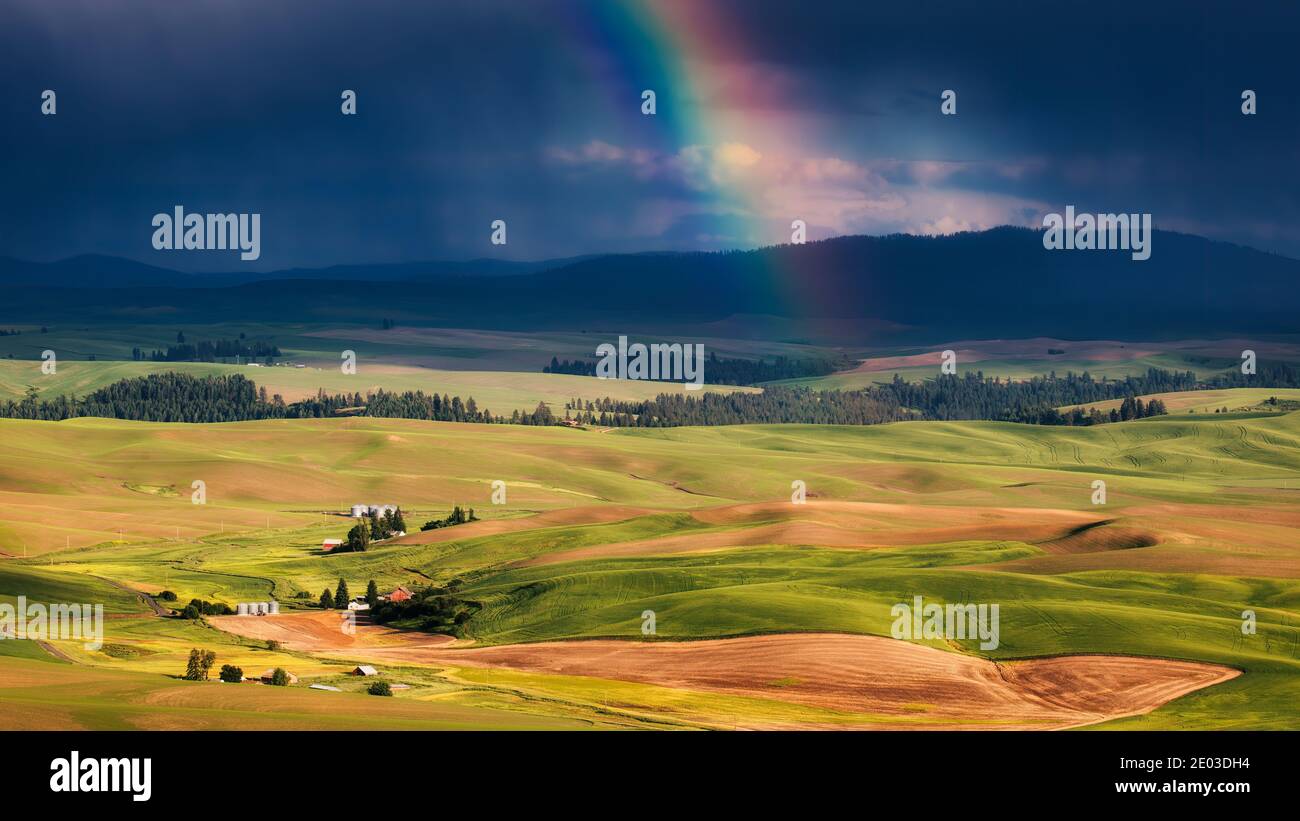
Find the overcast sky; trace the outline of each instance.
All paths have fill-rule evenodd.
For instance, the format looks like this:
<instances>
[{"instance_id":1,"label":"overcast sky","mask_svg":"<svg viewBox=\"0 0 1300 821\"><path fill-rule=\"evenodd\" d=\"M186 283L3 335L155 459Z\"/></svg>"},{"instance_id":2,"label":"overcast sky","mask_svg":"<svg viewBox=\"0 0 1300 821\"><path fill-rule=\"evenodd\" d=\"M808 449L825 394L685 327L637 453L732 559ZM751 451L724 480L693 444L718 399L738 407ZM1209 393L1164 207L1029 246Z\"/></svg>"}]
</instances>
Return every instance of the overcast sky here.
<instances>
[{"instance_id":1,"label":"overcast sky","mask_svg":"<svg viewBox=\"0 0 1300 821\"><path fill-rule=\"evenodd\" d=\"M0 255L48 261L86 252L112 254L185 270L234 270L496 256L533 259L613 251L749 247L788 241L792 219L806 220L810 239L849 233L939 233L1004 224L1037 225L1048 211L1151 212L1155 225L1300 257L1300 12L1295 4L1107 3L1070 4L693 0L629 5L531 0L368 2L321 0L82 3L59 0L0 0ZM179 204L190 210L262 214L262 257L255 263L225 254L155 252L150 218ZM357 90L358 115L340 114L341 90ZM490 222L507 220L507 246L490 245ZM1258 115L1241 115L1241 92L1258 92ZM40 114L42 90L57 91L57 115ZM957 115L940 114L942 90L957 91ZM657 92L657 114L641 114L644 88Z\"/></svg>"}]
</instances>

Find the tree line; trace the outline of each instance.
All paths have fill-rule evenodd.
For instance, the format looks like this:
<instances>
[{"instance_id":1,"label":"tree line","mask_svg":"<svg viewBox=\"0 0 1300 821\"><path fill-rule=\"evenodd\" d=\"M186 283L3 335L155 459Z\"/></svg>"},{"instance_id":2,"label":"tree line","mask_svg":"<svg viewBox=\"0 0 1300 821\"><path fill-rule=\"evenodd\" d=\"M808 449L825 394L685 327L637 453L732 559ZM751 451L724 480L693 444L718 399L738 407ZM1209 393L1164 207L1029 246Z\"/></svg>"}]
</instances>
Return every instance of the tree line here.
<instances>
[{"instance_id":1,"label":"tree line","mask_svg":"<svg viewBox=\"0 0 1300 821\"><path fill-rule=\"evenodd\" d=\"M138 347L133 348L132 357L134 361L179 362L215 362L235 358L250 360L256 358L271 359L281 357L282 353L278 347L263 340L224 339L212 341L201 341L197 343L180 342L170 345L164 350L155 349L147 352Z\"/></svg>"},{"instance_id":2,"label":"tree line","mask_svg":"<svg viewBox=\"0 0 1300 821\"><path fill-rule=\"evenodd\" d=\"M666 427L684 425L717 425L750 423L873 424L911 419L934 420L983 420L1055 425L1089 425L1140 418L1167 413L1164 403L1155 398L1144 403L1134 397L1139 394L1192 389L1196 383L1194 375L1151 370L1145 376L1095 380L1089 374L1037 377L1022 382L985 377L980 373L945 375L913 384L896 375L892 382L851 391L820 391L797 387L769 386L761 393L705 394L698 396L662 394L650 400L570 400L565 412L579 423L615 427ZM1122 398L1121 407L1108 412L1073 410L1064 413L1055 409L1060 406L1084 404Z\"/></svg>"},{"instance_id":3,"label":"tree line","mask_svg":"<svg viewBox=\"0 0 1300 821\"><path fill-rule=\"evenodd\" d=\"M1057 408L1158 393L1193 390L1200 384L1192 371L1178 372L1152 368L1142 375L1132 375L1117 379L1095 379L1090 373L1040 376L1018 381L984 377L982 372L940 376L921 382L907 382L896 374L891 382L873 388L875 392L893 396L902 407L918 410L927 420L992 420L1026 422L1041 424L1094 424L1103 421L1126 421L1133 416L1099 419L1085 413L1081 422L1074 414L1062 415L1059 422L1051 413Z\"/></svg>"},{"instance_id":4,"label":"tree line","mask_svg":"<svg viewBox=\"0 0 1300 821\"><path fill-rule=\"evenodd\" d=\"M456 504L452 511L447 517L428 521L421 527L421 531L425 531L455 526L478 520L473 508L466 509Z\"/></svg>"},{"instance_id":5,"label":"tree line","mask_svg":"<svg viewBox=\"0 0 1300 821\"><path fill-rule=\"evenodd\" d=\"M160 422L229 422L284 417L290 409L278 395L272 401L249 380L241 375L202 376L174 373L161 373L123 379L93 391L84 398L62 395L43 401L34 388L29 388L23 400L0 403L0 417L59 421L75 417L97 417Z\"/></svg>"},{"instance_id":6,"label":"tree line","mask_svg":"<svg viewBox=\"0 0 1300 821\"><path fill-rule=\"evenodd\" d=\"M786 423L865 425L914 418L891 397L876 395L869 391L816 391L804 388L769 386L760 393L706 393L696 396L677 394L660 394L653 399L634 401L605 398L568 407L565 412L578 423L614 427L666 427L686 425L723 425L757 423L769 424Z\"/></svg>"},{"instance_id":7,"label":"tree line","mask_svg":"<svg viewBox=\"0 0 1300 821\"><path fill-rule=\"evenodd\" d=\"M835 359L823 358L789 358L777 355L770 363L764 357L757 360L733 358L720 358L712 351L705 360L704 371L706 383L713 384L747 386L778 380L824 376L852 366L852 362L846 358ZM549 365L542 368L542 373L597 376L597 362L583 359L561 360L553 356ZM681 379L663 378L657 381L680 383Z\"/></svg>"},{"instance_id":8,"label":"tree line","mask_svg":"<svg viewBox=\"0 0 1300 821\"><path fill-rule=\"evenodd\" d=\"M44 401L33 386L22 399L0 402L0 417L54 421L85 416L156 422L225 422L288 418L316 418L350 415L442 421L491 423L511 421L520 424L550 424L554 421L550 409L542 403L533 413L515 411L511 417L499 417L479 408L473 398L413 392L394 393L382 390L360 394L326 394L323 390L311 399L288 403L278 394L271 396L242 374L199 376L170 372L123 379L94 391L83 398L63 395Z\"/></svg>"},{"instance_id":9,"label":"tree line","mask_svg":"<svg viewBox=\"0 0 1300 821\"><path fill-rule=\"evenodd\" d=\"M801 387L769 386L759 393L661 394L650 400L571 399L560 418L543 402L530 412L516 410L506 417L479 408L474 399L420 391L328 394L322 390L311 399L288 403L241 375L154 374L124 379L79 398L62 395L46 401L31 387L23 399L0 402L0 417L54 421L87 416L158 422L223 422L286 418L321 418L345 415L461 422L542 425L570 423L620 427L786 423L862 425L914 419L1011 421L1038 424L1088 425L1166 413L1160 400L1144 402L1138 416L1136 404L1123 404L1113 412L1057 412L1057 408L1166 392L1234 387L1300 387L1300 369L1289 365L1262 367L1257 375L1222 374L1200 381L1194 373L1149 369L1144 375L1096 379L1088 373L1040 376L1020 381L984 377L981 372L941 376L911 383L896 375L892 381L857 390L816 390Z\"/></svg>"}]
</instances>

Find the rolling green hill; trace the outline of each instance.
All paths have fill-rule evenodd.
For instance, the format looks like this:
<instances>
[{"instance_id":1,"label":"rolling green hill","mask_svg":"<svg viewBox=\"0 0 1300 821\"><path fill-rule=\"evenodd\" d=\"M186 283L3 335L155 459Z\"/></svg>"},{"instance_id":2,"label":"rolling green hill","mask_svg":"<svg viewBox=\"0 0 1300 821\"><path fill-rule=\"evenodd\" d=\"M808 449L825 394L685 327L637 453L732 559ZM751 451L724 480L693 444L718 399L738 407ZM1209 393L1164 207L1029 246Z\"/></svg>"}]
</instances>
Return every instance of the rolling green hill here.
<instances>
[{"instance_id":1,"label":"rolling green hill","mask_svg":"<svg viewBox=\"0 0 1300 821\"><path fill-rule=\"evenodd\" d=\"M862 427L784 425L596 431L355 418L193 425L81 419L58 423L0 420L0 552L0 594L108 602L110 654L60 646L81 664L143 674L176 674L191 646L209 646L247 665L270 666L280 652L189 622L151 617L134 595L110 584L231 603L277 597L287 611L310 609L321 589L344 577L358 593L372 577L383 589L462 580L459 594L480 606L463 631L480 646L598 637L637 640L643 611L655 611L660 642L801 631L889 635L891 604L918 595L941 602L997 602L1002 611L1002 644L989 653L970 642L927 642L938 649L999 659L1094 653L1161 657L1227 664L1245 675L1117 724L1147 727L1297 727L1300 590L1300 509L1300 412L1251 418L1173 416L1080 429L985 422L911 422ZM525 711L557 718L590 715L597 691L588 679L517 673L498 678L461 670L448 679L417 665L412 672L458 698L504 699L513 687L548 696ZM319 543L344 534L352 521L337 513L355 501L399 503L411 524L444 515L453 503L475 506L482 521L376 544L366 553L325 555ZM695 695L692 709L814 720L810 712ZM294 652L279 660L315 679L337 674L344 660ZM662 690L626 684L637 703L668 704ZM1255 610L1260 631L1245 637L1240 630L1243 610ZM507 483L507 505L491 505L491 482ZM191 504L192 480L206 481L207 504ZM795 481L806 483L807 505L790 504ZM1093 504L1093 481L1107 483L1106 504ZM41 658L29 645L15 645L10 657Z\"/></svg>"}]
</instances>

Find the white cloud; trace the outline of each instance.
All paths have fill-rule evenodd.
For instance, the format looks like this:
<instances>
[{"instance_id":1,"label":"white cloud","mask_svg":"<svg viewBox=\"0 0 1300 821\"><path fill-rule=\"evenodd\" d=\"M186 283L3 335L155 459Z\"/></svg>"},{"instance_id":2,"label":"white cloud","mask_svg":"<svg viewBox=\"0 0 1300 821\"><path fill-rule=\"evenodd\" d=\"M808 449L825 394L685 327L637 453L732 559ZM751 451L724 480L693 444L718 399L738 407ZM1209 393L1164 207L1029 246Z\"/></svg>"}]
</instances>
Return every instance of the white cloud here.
<instances>
[{"instance_id":1,"label":"white cloud","mask_svg":"<svg viewBox=\"0 0 1300 821\"><path fill-rule=\"evenodd\" d=\"M742 141L726 141L714 146L690 145L673 154L621 148L595 139L577 149L552 149L546 153L551 160L565 166L600 169L626 168L638 179L671 179L690 191L712 196L714 208L703 208L698 198L684 193L680 200L658 198L652 207L637 208L637 234L651 235L667 231L675 216L711 210L735 216L763 225L770 242L780 242L793 218L806 221L812 238L854 233L893 233L941 234L984 229L1004 224L1033 225L1036 216L1050 209L1044 203L1013 195L943 186L960 172L978 169L1009 179L1031 172L1036 167L1033 161L1018 163L973 163L923 160L882 160L867 164L832 156L820 156L757 148Z\"/></svg>"},{"instance_id":2,"label":"white cloud","mask_svg":"<svg viewBox=\"0 0 1300 821\"><path fill-rule=\"evenodd\" d=\"M973 230L973 225L968 221L955 219L950 215L946 215L936 221L924 223L918 233L930 235L946 235Z\"/></svg>"}]
</instances>

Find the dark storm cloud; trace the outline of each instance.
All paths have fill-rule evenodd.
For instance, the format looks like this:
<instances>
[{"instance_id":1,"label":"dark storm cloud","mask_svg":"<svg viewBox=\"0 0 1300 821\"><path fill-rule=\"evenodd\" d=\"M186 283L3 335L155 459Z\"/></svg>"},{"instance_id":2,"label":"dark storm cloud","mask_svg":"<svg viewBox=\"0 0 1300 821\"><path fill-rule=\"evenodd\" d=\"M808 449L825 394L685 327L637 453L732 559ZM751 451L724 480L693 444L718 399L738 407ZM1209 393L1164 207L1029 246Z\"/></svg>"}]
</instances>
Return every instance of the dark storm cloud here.
<instances>
[{"instance_id":1,"label":"dark storm cloud","mask_svg":"<svg viewBox=\"0 0 1300 821\"><path fill-rule=\"evenodd\" d=\"M1056 8L1037 3L991 4L918 2L882 9L876 4L848 4L828 26L825 16L777 3L744 4L754 25L746 34L756 52L780 51L789 70L806 75L807 106L832 121L842 150L859 149L860 155L967 162L986 160L1025 167L1023 176L961 174L951 184L991 191L1017 190L1054 204L1072 202L1099 210L1150 210L1161 223L1296 254L1300 249L1299 217L1300 95L1295 89L1300 12L1291 4L1255 4L1239 8L1207 3L1086 3ZM959 91L959 117L948 121L931 116L938 87ZM1247 87L1259 93L1260 115L1245 118L1240 112L1240 94Z\"/></svg>"},{"instance_id":2,"label":"dark storm cloud","mask_svg":"<svg viewBox=\"0 0 1300 821\"><path fill-rule=\"evenodd\" d=\"M1300 256L1297 143L1300 97L1294 90L1300 15L1284 5L1236 10L1205 4L1089 4L1049 10L1040 4L906 3L890 9L871 3L712 2L726 48L664 49L660 39L607 40L592 34L593 5L567 2L242 2L106 4L10 1L0 33L0 176L0 254L48 260L86 252L109 253L197 271L495 255L487 226L498 217L509 221L508 257L533 258L615 250L724 247L754 242L742 226L789 223L781 207L761 210L782 195L824 233L852 230L930 230L1032 219L1041 208L1153 212L1156 223ZM640 116L619 49L630 45L674 61L705 90L694 118L730 123L724 139L759 148L761 164L728 167L723 154L696 150ZM191 211L261 212L264 254L256 264L217 254L168 254L151 248L149 218L179 203ZM939 90L958 90L958 117L937 117ZM38 94L47 87L59 91L59 115L41 117ZM339 115L339 92L346 87L359 92L358 117ZM1239 114L1241 89L1259 92L1259 116ZM795 132L774 148L768 127L778 121ZM742 176L748 199L728 190L731 172ZM672 88L663 96L666 120L673 115Z\"/></svg>"}]
</instances>

